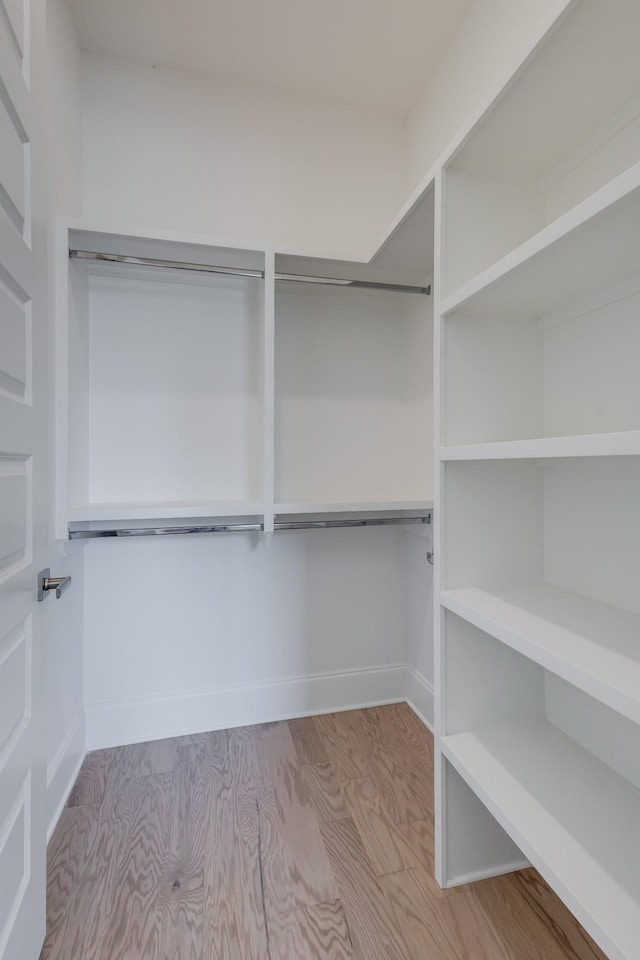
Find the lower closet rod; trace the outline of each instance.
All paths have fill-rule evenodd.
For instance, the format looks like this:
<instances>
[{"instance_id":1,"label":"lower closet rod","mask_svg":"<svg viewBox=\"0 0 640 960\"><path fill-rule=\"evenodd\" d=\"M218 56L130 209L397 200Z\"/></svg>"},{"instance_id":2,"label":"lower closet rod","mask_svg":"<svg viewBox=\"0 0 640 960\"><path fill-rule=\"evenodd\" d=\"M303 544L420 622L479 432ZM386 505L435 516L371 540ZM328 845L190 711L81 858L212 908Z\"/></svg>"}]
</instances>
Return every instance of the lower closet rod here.
<instances>
[{"instance_id":1,"label":"lower closet rod","mask_svg":"<svg viewBox=\"0 0 640 960\"><path fill-rule=\"evenodd\" d=\"M161 527L153 527L125 528L94 530L73 530L69 532L69 539L92 539L122 537L153 536L232 532L263 532L263 523L250 523L248 524L227 524Z\"/></svg>"},{"instance_id":2,"label":"lower closet rod","mask_svg":"<svg viewBox=\"0 0 640 960\"><path fill-rule=\"evenodd\" d=\"M260 523L200 525L190 526L123 528L96 530L72 530L69 534L70 539L91 539L123 537L194 534L207 533L240 532L262 532L265 526ZM431 524L431 512L424 515L408 517L292 521L277 521L274 525L274 531L337 528L396 525Z\"/></svg>"},{"instance_id":3,"label":"lower closet rod","mask_svg":"<svg viewBox=\"0 0 640 960\"><path fill-rule=\"evenodd\" d=\"M393 525L422 524L431 524L431 513L422 516L386 518L373 518L302 521L277 521L274 525L274 531L299 530L321 528L334 528Z\"/></svg>"}]
</instances>

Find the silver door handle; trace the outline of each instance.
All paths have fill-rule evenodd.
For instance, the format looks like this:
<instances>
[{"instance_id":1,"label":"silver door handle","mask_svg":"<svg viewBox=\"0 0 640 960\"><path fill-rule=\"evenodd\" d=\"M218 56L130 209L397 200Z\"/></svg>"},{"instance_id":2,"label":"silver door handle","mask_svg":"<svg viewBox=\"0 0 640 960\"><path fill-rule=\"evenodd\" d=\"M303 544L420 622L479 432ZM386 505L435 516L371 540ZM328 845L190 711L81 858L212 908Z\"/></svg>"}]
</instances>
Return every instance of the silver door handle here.
<instances>
[{"instance_id":1,"label":"silver door handle","mask_svg":"<svg viewBox=\"0 0 640 960\"><path fill-rule=\"evenodd\" d=\"M42 601L46 599L49 591L55 590L56 599L60 599L61 595L68 587L71 583L71 576L61 577L50 577L50 568L46 568L38 574L38 592L37 597L38 601Z\"/></svg>"}]
</instances>

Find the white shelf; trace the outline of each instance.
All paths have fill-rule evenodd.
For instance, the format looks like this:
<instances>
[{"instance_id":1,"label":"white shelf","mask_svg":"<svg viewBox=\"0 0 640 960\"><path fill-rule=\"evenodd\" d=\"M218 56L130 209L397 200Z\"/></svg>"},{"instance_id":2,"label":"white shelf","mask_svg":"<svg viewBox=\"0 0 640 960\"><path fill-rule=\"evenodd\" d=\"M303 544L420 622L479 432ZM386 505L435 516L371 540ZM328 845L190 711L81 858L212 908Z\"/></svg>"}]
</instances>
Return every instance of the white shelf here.
<instances>
[{"instance_id":1,"label":"white shelf","mask_svg":"<svg viewBox=\"0 0 640 960\"><path fill-rule=\"evenodd\" d=\"M136 257L148 257L160 259L238 267L257 270L264 269L264 248L235 240L230 240L214 236L153 228L142 228L127 224L97 223L80 219L60 218L59 222L64 229L69 231L70 244L73 248Z\"/></svg>"},{"instance_id":2,"label":"white shelf","mask_svg":"<svg viewBox=\"0 0 640 960\"><path fill-rule=\"evenodd\" d=\"M345 501L312 501L304 500L293 502L276 502L274 507L276 515L307 514L371 512L419 511L432 509L434 501L420 499L410 500L381 500Z\"/></svg>"},{"instance_id":3,"label":"white shelf","mask_svg":"<svg viewBox=\"0 0 640 960\"><path fill-rule=\"evenodd\" d=\"M470 588L446 590L441 593L442 604L451 611L635 722L640 722L640 616L547 584L530 586L486 589Z\"/></svg>"},{"instance_id":4,"label":"white shelf","mask_svg":"<svg viewBox=\"0 0 640 960\"><path fill-rule=\"evenodd\" d=\"M223 517L262 516L265 511L265 505L254 501L234 501L154 502L92 503L68 509L68 522L109 521ZM432 509L434 501L421 499L407 500L390 500L369 501L305 501L274 503L274 510L277 515L344 513L372 513L424 511Z\"/></svg>"},{"instance_id":5,"label":"white shelf","mask_svg":"<svg viewBox=\"0 0 640 960\"><path fill-rule=\"evenodd\" d=\"M282 250L276 253L276 272L357 280L365 280L421 286L425 286L432 281L434 257L435 182L433 177L427 179L414 193L390 225L371 255L360 259L345 255L339 256L300 251Z\"/></svg>"},{"instance_id":6,"label":"white shelf","mask_svg":"<svg viewBox=\"0 0 640 960\"><path fill-rule=\"evenodd\" d=\"M436 825L435 873L443 888L513 870L520 848L611 959L640 958L640 767L640 609L637 604L640 455L640 388L634 361L640 346L640 66L633 40L640 22L640 5L634 0L567 0L549 12L553 26L445 162L435 221L439 224L441 298L436 325L440 389L435 402L437 511L434 548L443 572L435 624L436 687L442 693L436 728L439 809Z\"/></svg>"},{"instance_id":7,"label":"white shelf","mask_svg":"<svg viewBox=\"0 0 640 960\"><path fill-rule=\"evenodd\" d=\"M637 273L640 265L638 254L640 243L640 162L626 171L446 298L442 304L442 314L458 311L467 315L536 317L564 304L587 296Z\"/></svg>"},{"instance_id":8,"label":"white shelf","mask_svg":"<svg viewBox=\"0 0 640 960\"><path fill-rule=\"evenodd\" d=\"M633 456L640 455L640 431L621 431L608 433L577 435L513 441L445 446L440 449L440 459L444 461L485 460L592 457L619 456Z\"/></svg>"},{"instance_id":9,"label":"white shelf","mask_svg":"<svg viewBox=\"0 0 640 960\"><path fill-rule=\"evenodd\" d=\"M194 518L245 516L261 516L264 512L264 505L255 501L240 501L147 502L131 503L93 503L69 509L68 518L70 522L91 521L110 521Z\"/></svg>"},{"instance_id":10,"label":"white shelf","mask_svg":"<svg viewBox=\"0 0 640 960\"><path fill-rule=\"evenodd\" d=\"M640 791L547 722L494 726L471 733L461 733L442 738L442 752L506 831L612 960L631 960L638 955L638 933L640 925Z\"/></svg>"}]
</instances>

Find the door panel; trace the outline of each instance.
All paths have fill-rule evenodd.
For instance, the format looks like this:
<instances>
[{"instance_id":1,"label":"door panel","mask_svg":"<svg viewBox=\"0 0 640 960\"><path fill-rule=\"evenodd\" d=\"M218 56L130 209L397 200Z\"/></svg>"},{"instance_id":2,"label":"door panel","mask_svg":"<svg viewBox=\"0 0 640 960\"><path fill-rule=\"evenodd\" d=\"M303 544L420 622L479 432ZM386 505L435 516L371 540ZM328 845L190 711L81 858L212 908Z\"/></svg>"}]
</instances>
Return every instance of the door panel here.
<instances>
[{"instance_id":1,"label":"door panel","mask_svg":"<svg viewBox=\"0 0 640 960\"><path fill-rule=\"evenodd\" d=\"M30 536L27 506L28 488L28 476L25 462L18 459L0 458L0 582L11 576L18 567L27 561Z\"/></svg>"},{"instance_id":2,"label":"door panel","mask_svg":"<svg viewBox=\"0 0 640 960\"><path fill-rule=\"evenodd\" d=\"M28 774L21 786L4 821L0 821L0 929L4 930L7 937L15 919L24 903L25 894L28 890L30 877L30 798L30 775ZM4 945L0 939L0 952Z\"/></svg>"},{"instance_id":3,"label":"door panel","mask_svg":"<svg viewBox=\"0 0 640 960\"><path fill-rule=\"evenodd\" d=\"M0 0L0 21L5 20L5 28L11 43L14 47L16 56L21 63L24 52L25 28L25 3L21 0Z\"/></svg>"},{"instance_id":4,"label":"door panel","mask_svg":"<svg viewBox=\"0 0 640 960\"><path fill-rule=\"evenodd\" d=\"M13 631L0 644L0 759L11 750L12 742L17 741L22 734L31 714L30 698L32 683L31 668L30 631L26 622Z\"/></svg>"},{"instance_id":5,"label":"door panel","mask_svg":"<svg viewBox=\"0 0 640 960\"><path fill-rule=\"evenodd\" d=\"M45 818L45 740L42 677L43 651L42 618L36 598L37 572L47 565L47 357L44 196L40 175L38 144L34 142L33 99L41 73L30 74L36 48L42 64L41 46L32 41L43 36L43 0L0 0L0 594L0 960L37 960L44 936L46 827ZM38 161L37 177L34 182L34 161Z\"/></svg>"},{"instance_id":6,"label":"door panel","mask_svg":"<svg viewBox=\"0 0 640 960\"><path fill-rule=\"evenodd\" d=\"M7 394L14 399L23 400L27 398L28 380L28 350L30 319L28 307L16 299L0 280L0 341L2 348L0 355L0 392Z\"/></svg>"},{"instance_id":7,"label":"door panel","mask_svg":"<svg viewBox=\"0 0 640 960\"><path fill-rule=\"evenodd\" d=\"M2 98L0 96L0 143L2 143L2 152L0 156L0 203L11 220L19 231L23 232L25 215L25 191L26 159L27 151L21 138L23 131L16 128Z\"/></svg>"}]
</instances>

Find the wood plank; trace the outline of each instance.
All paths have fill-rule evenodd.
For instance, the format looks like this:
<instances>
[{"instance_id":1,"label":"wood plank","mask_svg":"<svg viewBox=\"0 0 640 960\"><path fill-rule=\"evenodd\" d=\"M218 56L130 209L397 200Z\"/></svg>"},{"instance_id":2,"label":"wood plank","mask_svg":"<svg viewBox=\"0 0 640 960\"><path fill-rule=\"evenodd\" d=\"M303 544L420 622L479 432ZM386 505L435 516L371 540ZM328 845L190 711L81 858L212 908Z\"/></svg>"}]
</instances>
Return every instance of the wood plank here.
<instances>
[{"instance_id":1,"label":"wood plank","mask_svg":"<svg viewBox=\"0 0 640 960\"><path fill-rule=\"evenodd\" d=\"M359 960L407 960L407 947L401 933L398 929L389 903L373 871L358 831L352 819L323 823L320 828L339 887L355 953Z\"/></svg>"},{"instance_id":2,"label":"wood plank","mask_svg":"<svg viewBox=\"0 0 640 960\"><path fill-rule=\"evenodd\" d=\"M205 769L212 787L210 807L206 816L205 865L205 905L213 919L215 948L218 960L269 960L269 952L261 874L259 814L257 804L257 767L255 753L256 728L249 727L221 732L211 736L207 744L208 760L200 769Z\"/></svg>"},{"instance_id":3,"label":"wood plank","mask_svg":"<svg viewBox=\"0 0 640 960\"><path fill-rule=\"evenodd\" d=\"M519 930L516 936L518 946L515 953L503 938L504 926L510 922L505 914L497 924L492 923L474 892L474 884L463 890L447 891L434 899L431 895L434 879L419 867L413 874L413 882L422 889L424 902L430 903L429 923L433 930L433 934L440 943L447 945L446 957L450 960L467 957L477 960L513 960L515 955L520 960L530 960L526 950L526 941Z\"/></svg>"},{"instance_id":4,"label":"wood plank","mask_svg":"<svg viewBox=\"0 0 640 960\"><path fill-rule=\"evenodd\" d=\"M172 740L158 740L119 747L115 748L111 775L115 782L126 783L134 779L152 775L171 773L175 768L179 760L179 754L177 744Z\"/></svg>"},{"instance_id":5,"label":"wood plank","mask_svg":"<svg viewBox=\"0 0 640 960\"><path fill-rule=\"evenodd\" d=\"M302 932L302 936L310 958L317 960L352 960L354 955L350 932L342 904L339 899L329 903L324 903L298 908L298 918Z\"/></svg>"},{"instance_id":6,"label":"wood plank","mask_svg":"<svg viewBox=\"0 0 640 960\"><path fill-rule=\"evenodd\" d=\"M91 804L100 804L104 799L108 779L114 759L114 754L112 750L100 750L88 754L83 763L79 774L67 802L68 807Z\"/></svg>"},{"instance_id":7,"label":"wood plank","mask_svg":"<svg viewBox=\"0 0 640 960\"><path fill-rule=\"evenodd\" d=\"M298 909L300 904L294 893L286 850L280 828L280 814L274 792L268 781L259 777L257 806L258 818L258 829L257 838L261 900L265 921L269 960L280 957L284 960L306 960L310 955L308 946L304 942Z\"/></svg>"},{"instance_id":8,"label":"wood plank","mask_svg":"<svg viewBox=\"0 0 640 960\"><path fill-rule=\"evenodd\" d=\"M397 831L411 850L413 856L417 862L429 875L434 877L434 886L437 886L435 879L434 838L434 831L433 820L425 819L400 824L396 826Z\"/></svg>"},{"instance_id":9,"label":"wood plank","mask_svg":"<svg viewBox=\"0 0 640 960\"><path fill-rule=\"evenodd\" d=\"M390 904L396 926L402 931L407 947L406 960L422 960L427 957L431 960L456 960L463 957L475 960L481 954L467 953L453 954L449 943L439 923L433 923L433 904L428 895L426 886L421 880L420 871L412 869L381 877L379 882Z\"/></svg>"},{"instance_id":10,"label":"wood plank","mask_svg":"<svg viewBox=\"0 0 640 960\"><path fill-rule=\"evenodd\" d=\"M343 781L364 777L368 775L366 759L358 748L357 737L354 733L357 729L352 715L353 712L348 712L322 715L314 718L322 737L326 752L334 767L338 780Z\"/></svg>"},{"instance_id":11,"label":"wood plank","mask_svg":"<svg viewBox=\"0 0 640 960\"><path fill-rule=\"evenodd\" d=\"M507 875L475 884L467 896L473 896L481 909L485 925L494 929L506 946L508 955L512 956L515 951L527 960L564 960L571 955L566 953L563 942L556 936L552 927L546 923L529 907L523 894ZM603 954L591 954L593 958ZM509 923L504 922L505 917L509 918Z\"/></svg>"},{"instance_id":12,"label":"wood plank","mask_svg":"<svg viewBox=\"0 0 640 960\"><path fill-rule=\"evenodd\" d=\"M172 739L179 749L186 746L190 746L207 740L209 733L209 731L180 736Z\"/></svg>"},{"instance_id":13,"label":"wood plank","mask_svg":"<svg viewBox=\"0 0 640 960\"><path fill-rule=\"evenodd\" d=\"M234 903L226 922L221 925L219 918L217 947L220 960L299 960L312 960L311 946L303 938L302 916L291 878L290 857L281 831L281 814L270 779L265 770L264 743L265 727L248 727L228 731L230 760L236 792L238 821L235 832L239 835L229 850L229 868L225 857L224 842L214 844L216 864L220 877L219 889L225 893L227 903ZM256 928L251 941L245 935L253 923ZM218 811L212 814L218 824L223 820ZM224 831L220 839L228 838L230 832ZM245 903L239 910L238 901ZM290 739L289 748L294 749Z\"/></svg>"},{"instance_id":14,"label":"wood plank","mask_svg":"<svg viewBox=\"0 0 640 960\"><path fill-rule=\"evenodd\" d=\"M297 903L308 905L332 901L338 898L337 888L319 830L319 820L309 797L299 766L296 752L287 722L264 725L260 734L258 750L260 771L273 792L275 807L274 827L278 830L286 861L288 863L291 883Z\"/></svg>"},{"instance_id":15,"label":"wood plank","mask_svg":"<svg viewBox=\"0 0 640 960\"><path fill-rule=\"evenodd\" d=\"M363 711L363 723L366 716L367 732L372 743L371 756L371 776L394 823L406 823L412 820L422 820L428 817L433 817L433 764L431 751L419 764L414 754L406 749L403 738L390 736L388 725L396 732L395 723L386 721L382 727L370 718L369 711ZM393 703L394 707L401 706Z\"/></svg>"},{"instance_id":16,"label":"wood plank","mask_svg":"<svg viewBox=\"0 0 640 960\"><path fill-rule=\"evenodd\" d=\"M396 823L401 823L433 816L433 789L425 770L416 769L415 759L403 748L402 741L393 741L393 756L389 748L390 739L384 727L369 715L369 711L355 711L352 720L352 731L359 744L360 754L364 759L369 778L373 781L392 820Z\"/></svg>"},{"instance_id":17,"label":"wood plank","mask_svg":"<svg viewBox=\"0 0 640 960\"><path fill-rule=\"evenodd\" d=\"M402 769L387 751L378 749L374 755L371 771L371 778L375 784L392 821L397 824L433 817L433 790L428 784L426 778Z\"/></svg>"},{"instance_id":18,"label":"wood plank","mask_svg":"<svg viewBox=\"0 0 640 960\"><path fill-rule=\"evenodd\" d=\"M86 857L89 839L98 817L98 810L95 806L68 807L63 810L49 845L47 857L47 933L41 956L45 960L54 955L56 944L60 941L64 934L68 912L73 903L79 877L86 863Z\"/></svg>"},{"instance_id":19,"label":"wood plank","mask_svg":"<svg viewBox=\"0 0 640 960\"><path fill-rule=\"evenodd\" d=\"M202 956L218 960L212 912L207 909L205 884L206 830L212 799L212 784L207 770L203 770L200 762L201 754L189 747L181 750L180 762L175 770L170 810L169 853L160 882L157 909L159 956L177 960L195 960Z\"/></svg>"},{"instance_id":20,"label":"wood plank","mask_svg":"<svg viewBox=\"0 0 640 960\"><path fill-rule=\"evenodd\" d=\"M313 805L319 822L349 818L350 814L346 806L342 792L341 786L336 776L333 766L330 762L307 765L301 768L301 773L310 801Z\"/></svg>"},{"instance_id":21,"label":"wood plank","mask_svg":"<svg viewBox=\"0 0 640 960\"><path fill-rule=\"evenodd\" d=\"M329 761L323 737L319 728L316 717L306 717L288 721L288 725L300 765L323 763Z\"/></svg>"},{"instance_id":22,"label":"wood plank","mask_svg":"<svg viewBox=\"0 0 640 960\"><path fill-rule=\"evenodd\" d=\"M403 838L422 870L421 879L424 884L431 899L454 896L466 891L473 889L473 884L465 884L447 889L441 889L435 878L434 859L434 827L431 819L396 825L396 830Z\"/></svg>"},{"instance_id":23,"label":"wood plank","mask_svg":"<svg viewBox=\"0 0 640 960\"><path fill-rule=\"evenodd\" d=\"M433 735L407 703L399 703L377 707L373 707L366 710L367 715L381 728L387 744L390 748L399 743L416 755L421 765L425 765L431 768L431 759L433 755Z\"/></svg>"},{"instance_id":24,"label":"wood plank","mask_svg":"<svg viewBox=\"0 0 640 960\"><path fill-rule=\"evenodd\" d=\"M179 772L182 767L184 776L189 770L192 780L196 781L201 778L211 783L221 781L230 789L232 785L232 773L229 754L229 737L227 731L221 730L208 733L205 738L178 747L179 762L175 772Z\"/></svg>"},{"instance_id":25,"label":"wood plank","mask_svg":"<svg viewBox=\"0 0 640 960\"><path fill-rule=\"evenodd\" d=\"M411 770L431 787L433 780L434 756L433 735L408 705L404 703L366 709L368 717L374 721L379 730L386 748L405 771Z\"/></svg>"},{"instance_id":26,"label":"wood plank","mask_svg":"<svg viewBox=\"0 0 640 960\"><path fill-rule=\"evenodd\" d=\"M381 877L379 882L389 899L397 922L409 946L408 957L420 960L425 956L457 960L462 957L481 960L515 958L519 960L561 960L565 957L560 944L551 931L539 928L530 912L523 910L509 876L445 891L440 890L431 874L421 867Z\"/></svg>"},{"instance_id":27,"label":"wood plank","mask_svg":"<svg viewBox=\"0 0 640 960\"><path fill-rule=\"evenodd\" d=\"M143 957L155 957L159 950L159 931L156 919L156 911L161 879L166 870L169 842L171 800L173 796L173 778L171 774L151 774L134 780L114 807L122 807L128 826L123 843L118 851L116 872L117 882L113 887L110 910L102 936L102 955L112 960L139 960Z\"/></svg>"},{"instance_id":28,"label":"wood plank","mask_svg":"<svg viewBox=\"0 0 640 960\"><path fill-rule=\"evenodd\" d=\"M76 874L72 892L64 918L55 936L47 939L43 956L47 960L67 960L71 957L81 957L92 960L103 946L102 937L111 907L111 895L118 881L119 852L125 841L131 814L125 808L116 806L121 796L122 786L118 783L118 792L114 792L110 777L105 797L98 809L99 814L92 823L84 852L83 860ZM92 808L68 808L72 810L83 810Z\"/></svg>"},{"instance_id":29,"label":"wood plank","mask_svg":"<svg viewBox=\"0 0 640 960\"><path fill-rule=\"evenodd\" d=\"M544 926L553 931L563 950L562 956L574 960L606 960L605 956L595 943L563 903L549 887L537 871L531 868L510 875L506 878L500 878L501 881L508 880L510 884L520 892L525 901L527 911L534 913Z\"/></svg>"},{"instance_id":30,"label":"wood plank","mask_svg":"<svg viewBox=\"0 0 640 960\"><path fill-rule=\"evenodd\" d=\"M379 795L371 781L365 777L358 780L347 781L343 786L345 800L366 851L374 873L379 876L417 866L418 862L402 837L387 817Z\"/></svg>"}]
</instances>

